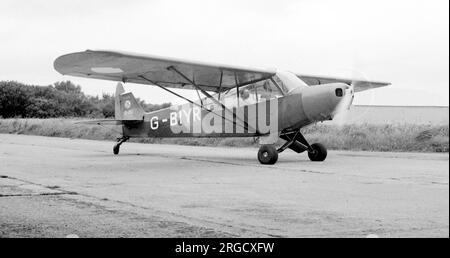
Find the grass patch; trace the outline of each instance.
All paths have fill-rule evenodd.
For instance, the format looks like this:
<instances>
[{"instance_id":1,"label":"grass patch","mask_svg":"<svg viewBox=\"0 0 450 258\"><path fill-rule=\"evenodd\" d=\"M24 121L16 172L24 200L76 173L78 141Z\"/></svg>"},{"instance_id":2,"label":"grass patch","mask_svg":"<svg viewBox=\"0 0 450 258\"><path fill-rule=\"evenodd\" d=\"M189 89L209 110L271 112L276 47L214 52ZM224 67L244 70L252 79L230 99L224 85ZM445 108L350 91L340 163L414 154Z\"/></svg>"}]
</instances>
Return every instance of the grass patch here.
<instances>
[{"instance_id":1,"label":"grass patch","mask_svg":"<svg viewBox=\"0 0 450 258\"><path fill-rule=\"evenodd\" d=\"M383 125L372 125L368 124L339 126L323 124L316 124L303 129L304 136L311 142L320 142L326 145L329 149L373 151L422 152L449 152L449 125L415 125L411 124ZM78 119L58 119L0 119L0 133L15 134L38 135L44 136L101 140L115 140L120 134L120 126L114 126L101 127L96 125L86 125L74 124ZM258 146L253 138L172 138L166 139L150 138L148 139L132 139L132 142L174 144L204 146L230 146L237 147ZM280 144L284 143L280 140Z\"/></svg>"}]
</instances>

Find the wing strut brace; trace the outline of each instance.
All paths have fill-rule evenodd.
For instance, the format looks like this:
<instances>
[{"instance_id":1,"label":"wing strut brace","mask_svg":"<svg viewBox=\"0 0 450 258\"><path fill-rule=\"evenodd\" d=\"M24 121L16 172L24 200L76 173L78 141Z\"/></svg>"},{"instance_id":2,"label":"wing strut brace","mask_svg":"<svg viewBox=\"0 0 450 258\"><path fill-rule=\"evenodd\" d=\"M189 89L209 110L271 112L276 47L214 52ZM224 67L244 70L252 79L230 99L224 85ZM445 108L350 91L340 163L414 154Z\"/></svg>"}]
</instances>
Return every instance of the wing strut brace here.
<instances>
[{"instance_id":1,"label":"wing strut brace","mask_svg":"<svg viewBox=\"0 0 450 258\"><path fill-rule=\"evenodd\" d=\"M196 87L196 92L200 102L200 103L203 108L203 101L201 97L197 88ZM195 84L195 75L193 81Z\"/></svg>"},{"instance_id":2,"label":"wing strut brace","mask_svg":"<svg viewBox=\"0 0 450 258\"><path fill-rule=\"evenodd\" d=\"M249 127L249 126L246 122L237 116L236 113L227 108L226 108L224 104L217 100L213 97L207 92L201 88L192 81L182 73L174 67L173 66L169 66L167 69L172 71L178 74L179 75L188 82L201 92L208 98L210 99L217 104L221 106L224 110L229 112L233 114L233 117L237 117L235 118L238 119L242 122L243 122L244 126L248 131L249 128L251 129L257 133L259 133L258 131L253 128Z\"/></svg>"},{"instance_id":3,"label":"wing strut brace","mask_svg":"<svg viewBox=\"0 0 450 258\"><path fill-rule=\"evenodd\" d=\"M214 111L204 107L204 106L194 102L191 100L175 92L170 90L163 86L158 83L151 80L142 75L139 75L138 77L143 79L151 83L151 84L155 85L164 90L176 96L185 100L190 103L207 111L219 116L224 119L234 124L234 125L238 125L244 128L244 130L249 130L248 126L239 124L234 121L216 113Z\"/></svg>"}]
</instances>

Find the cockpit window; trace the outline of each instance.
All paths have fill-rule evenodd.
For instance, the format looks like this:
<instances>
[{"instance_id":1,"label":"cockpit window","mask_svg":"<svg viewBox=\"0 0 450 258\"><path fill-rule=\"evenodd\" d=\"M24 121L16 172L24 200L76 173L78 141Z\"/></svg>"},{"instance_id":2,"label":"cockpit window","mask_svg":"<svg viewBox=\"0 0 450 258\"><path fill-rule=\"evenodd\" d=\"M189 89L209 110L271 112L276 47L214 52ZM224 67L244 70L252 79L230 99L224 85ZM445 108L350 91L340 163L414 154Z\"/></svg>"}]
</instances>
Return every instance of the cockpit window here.
<instances>
[{"instance_id":1,"label":"cockpit window","mask_svg":"<svg viewBox=\"0 0 450 258\"><path fill-rule=\"evenodd\" d=\"M254 104L259 102L281 97L295 89L301 87L307 87L309 86L305 83L293 73L284 71L278 71L272 78L250 84L245 86L239 87L239 92L237 92L237 88L233 88L220 94L220 101L228 107L236 107ZM206 99L204 102L210 104L214 104L207 100Z\"/></svg>"},{"instance_id":2,"label":"cockpit window","mask_svg":"<svg viewBox=\"0 0 450 258\"><path fill-rule=\"evenodd\" d=\"M273 79L283 92L285 93L289 92L289 88L287 88L284 82L276 75L273 78Z\"/></svg>"},{"instance_id":3,"label":"cockpit window","mask_svg":"<svg viewBox=\"0 0 450 258\"><path fill-rule=\"evenodd\" d=\"M269 80L262 81L255 84L254 85L254 93L256 94L259 101L264 100L266 100L283 96L283 94L273 82L269 79Z\"/></svg>"},{"instance_id":4,"label":"cockpit window","mask_svg":"<svg viewBox=\"0 0 450 258\"><path fill-rule=\"evenodd\" d=\"M296 88L303 87L307 87L309 86L294 74L290 72L284 71L277 71L276 75L274 76L274 80L278 83L285 93L289 92Z\"/></svg>"},{"instance_id":5,"label":"cockpit window","mask_svg":"<svg viewBox=\"0 0 450 258\"><path fill-rule=\"evenodd\" d=\"M237 107L255 104L262 101L266 101L274 98L278 98L283 96L283 94L278 88L270 79L265 80L250 84L245 86L239 87L239 93L237 92L237 88L233 88L227 91L223 92L220 96L220 101L228 107ZM206 100L205 103L212 104L209 100Z\"/></svg>"}]
</instances>

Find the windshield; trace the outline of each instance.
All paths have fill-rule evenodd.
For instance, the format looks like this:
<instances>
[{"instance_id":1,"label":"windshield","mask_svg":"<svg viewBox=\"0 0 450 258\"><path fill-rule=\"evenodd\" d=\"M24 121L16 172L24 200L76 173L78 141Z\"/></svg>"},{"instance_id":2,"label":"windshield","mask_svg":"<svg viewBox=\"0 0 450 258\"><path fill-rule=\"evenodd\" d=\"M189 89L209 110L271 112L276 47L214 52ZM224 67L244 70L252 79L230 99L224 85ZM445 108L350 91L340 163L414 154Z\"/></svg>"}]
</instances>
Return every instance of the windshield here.
<instances>
[{"instance_id":1,"label":"windshield","mask_svg":"<svg viewBox=\"0 0 450 258\"><path fill-rule=\"evenodd\" d=\"M290 72L284 71L277 71L276 76L275 74L274 79L280 86L285 92L289 92L296 88L303 87L307 87L309 86L294 74Z\"/></svg>"}]
</instances>

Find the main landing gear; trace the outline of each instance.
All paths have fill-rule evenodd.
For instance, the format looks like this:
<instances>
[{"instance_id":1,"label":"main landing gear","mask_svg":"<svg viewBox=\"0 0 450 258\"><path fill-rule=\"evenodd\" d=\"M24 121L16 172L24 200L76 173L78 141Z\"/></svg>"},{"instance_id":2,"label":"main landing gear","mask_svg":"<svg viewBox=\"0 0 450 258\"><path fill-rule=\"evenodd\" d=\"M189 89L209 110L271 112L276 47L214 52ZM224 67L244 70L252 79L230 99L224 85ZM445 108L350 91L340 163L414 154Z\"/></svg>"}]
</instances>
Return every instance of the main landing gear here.
<instances>
[{"instance_id":1,"label":"main landing gear","mask_svg":"<svg viewBox=\"0 0 450 258\"><path fill-rule=\"evenodd\" d=\"M124 137L121 137L117 139L117 143L115 144L113 148L113 152L115 155L119 154L120 149L120 145L125 142L130 138L126 136L122 136Z\"/></svg>"},{"instance_id":2,"label":"main landing gear","mask_svg":"<svg viewBox=\"0 0 450 258\"><path fill-rule=\"evenodd\" d=\"M327 150L323 144L317 143L310 145L306 140L299 130L292 132L280 134L280 138L286 140L286 143L277 150L274 145L262 145L258 152L258 159L261 164L268 165L272 165L276 163L278 159L278 154L289 148L297 153L308 152L308 156L311 161L320 162L325 160L327 156Z\"/></svg>"},{"instance_id":3,"label":"main landing gear","mask_svg":"<svg viewBox=\"0 0 450 258\"><path fill-rule=\"evenodd\" d=\"M270 165L272 165L276 163L278 159L278 152L276 148L272 145L262 145L259 150L258 153L258 160L259 160L261 164Z\"/></svg>"}]
</instances>

